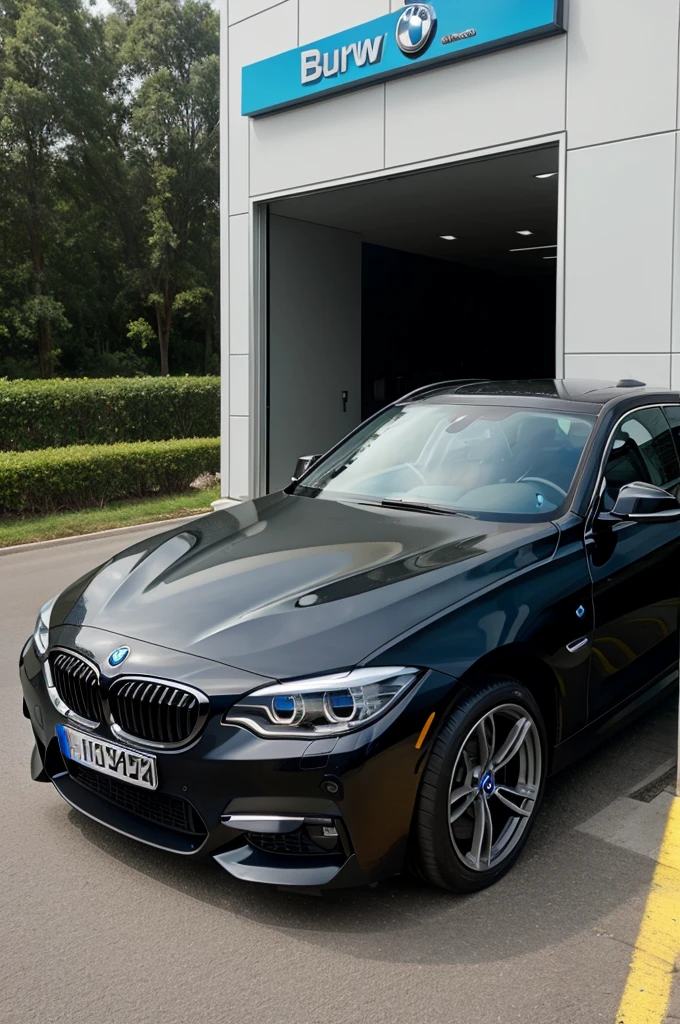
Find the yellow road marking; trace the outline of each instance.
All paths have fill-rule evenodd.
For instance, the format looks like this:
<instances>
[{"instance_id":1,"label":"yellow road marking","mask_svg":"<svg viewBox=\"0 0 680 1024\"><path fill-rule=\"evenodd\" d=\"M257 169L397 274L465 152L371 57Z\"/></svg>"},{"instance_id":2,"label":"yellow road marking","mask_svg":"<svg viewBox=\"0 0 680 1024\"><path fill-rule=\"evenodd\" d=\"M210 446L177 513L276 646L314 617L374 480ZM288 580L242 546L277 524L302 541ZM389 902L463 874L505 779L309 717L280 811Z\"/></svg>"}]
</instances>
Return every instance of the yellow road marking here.
<instances>
[{"instance_id":1,"label":"yellow road marking","mask_svg":"<svg viewBox=\"0 0 680 1024\"><path fill-rule=\"evenodd\" d=\"M415 747L416 750L420 750L423 745L430 728L433 722L435 717L434 711L429 717L426 722L421 732Z\"/></svg>"},{"instance_id":2,"label":"yellow road marking","mask_svg":"<svg viewBox=\"0 0 680 1024\"><path fill-rule=\"evenodd\" d=\"M616 1019L617 1024L662 1024L667 1010L675 970L680 958L680 798L676 798L672 804L657 864L634 951L626 986Z\"/></svg>"}]
</instances>

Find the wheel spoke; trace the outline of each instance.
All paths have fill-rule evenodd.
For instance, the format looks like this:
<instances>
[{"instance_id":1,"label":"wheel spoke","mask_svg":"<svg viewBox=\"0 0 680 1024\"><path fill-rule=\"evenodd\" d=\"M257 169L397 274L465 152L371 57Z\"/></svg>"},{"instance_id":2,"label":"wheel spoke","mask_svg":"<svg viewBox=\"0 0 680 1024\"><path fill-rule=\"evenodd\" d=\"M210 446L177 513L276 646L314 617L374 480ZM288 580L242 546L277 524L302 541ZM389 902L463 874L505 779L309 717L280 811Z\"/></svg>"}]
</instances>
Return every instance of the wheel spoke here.
<instances>
[{"instance_id":1,"label":"wheel spoke","mask_svg":"<svg viewBox=\"0 0 680 1024\"><path fill-rule=\"evenodd\" d=\"M524 817L528 817L532 814L534 804L538 793L534 787L526 786L521 784L517 786L497 785L494 795L517 816ZM531 801L531 806L527 808L518 805L509 799L508 796L513 796L518 798L523 801Z\"/></svg>"},{"instance_id":2,"label":"wheel spoke","mask_svg":"<svg viewBox=\"0 0 680 1024\"><path fill-rule=\"evenodd\" d=\"M495 719L493 713L490 713L487 717L490 727L489 756L489 762L491 761L494 755L496 747L496 728Z\"/></svg>"},{"instance_id":3,"label":"wheel spoke","mask_svg":"<svg viewBox=\"0 0 680 1024\"><path fill-rule=\"evenodd\" d=\"M489 762L493 750L493 746L489 744L488 738L486 732L486 719L482 719L478 724L475 730L479 749L479 765L483 772Z\"/></svg>"},{"instance_id":4,"label":"wheel spoke","mask_svg":"<svg viewBox=\"0 0 680 1024\"><path fill-rule=\"evenodd\" d=\"M485 797L480 793L478 800L474 802L475 818L475 824L471 848L468 855L476 870L481 870L482 858L484 856L489 867L491 862L491 851L493 843L493 827L490 812Z\"/></svg>"},{"instance_id":5,"label":"wheel spoke","mask_svg":"<svg viewBox=\"0 0 680 1024\"><path fill-rule=\"evenodd\" d=\"M451 823L455 822L470 806L478 794L477 788L471 790L469 787L463 787L451 793L450 804L451 808L450 819ZM454 810L454 804L458 805Z\"/></svg>"},{"instance_id":6,"label":"wheel spoke","mask_svg":"<svg viewBox=\"0 0 680 1024\"><path fill-rule=\"evenodd\" d=\"M495 772L504 767L514 758L521 748L527 734L531 728L531 721L526 718L521 718L515 723L510 731L506 740L494 758L491 766Z\"/></svg>"}]
</instances>

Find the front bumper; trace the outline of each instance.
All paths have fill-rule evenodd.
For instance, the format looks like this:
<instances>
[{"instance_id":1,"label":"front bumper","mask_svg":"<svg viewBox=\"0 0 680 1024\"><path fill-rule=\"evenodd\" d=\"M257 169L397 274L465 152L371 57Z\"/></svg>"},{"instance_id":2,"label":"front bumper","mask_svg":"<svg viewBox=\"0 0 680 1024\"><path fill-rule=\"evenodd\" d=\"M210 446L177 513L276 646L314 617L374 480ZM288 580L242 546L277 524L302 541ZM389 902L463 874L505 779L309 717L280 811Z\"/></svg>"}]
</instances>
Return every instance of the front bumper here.
<instances>
[{"instance_id":1,"label":"front bumper","mask_svg":"<svg viewBox=\"0 0 680 1024\"><path fill-rule=\"evenodd\" d=\"M225 710L240 694L261 684L262 680L205 660L135 643L135 656L149 674L201 686L211 699L211 713L201 734L191 746L174 751L156 751L159 786L153 793L100 775L63 758L56 737L56 724L64 721L47 694L41 660L30 640L22 653L19 675L43 770L63 798L75 808L120 833L153 846L187 856L209 856L236 878L285 886L330 888L366 884L401 872L405 862L419 781L434 730L421 750L415 747L424 724L433 711L442 713L451 701L457 684L450 677L430 671L395 709L374 725L335 740L262 739L241 728L220 724ZM56 642L103 666L108 653L118 645L121 638L92 628L61 627ZM266 833L268 820L291 817L298 821L271 824L276 840ZM93 734L120 744L104 724ZM328 833L318 850L313 837ZM126 671L139 673L140 667L127 664Z\"/></svg>"}]
</instances>

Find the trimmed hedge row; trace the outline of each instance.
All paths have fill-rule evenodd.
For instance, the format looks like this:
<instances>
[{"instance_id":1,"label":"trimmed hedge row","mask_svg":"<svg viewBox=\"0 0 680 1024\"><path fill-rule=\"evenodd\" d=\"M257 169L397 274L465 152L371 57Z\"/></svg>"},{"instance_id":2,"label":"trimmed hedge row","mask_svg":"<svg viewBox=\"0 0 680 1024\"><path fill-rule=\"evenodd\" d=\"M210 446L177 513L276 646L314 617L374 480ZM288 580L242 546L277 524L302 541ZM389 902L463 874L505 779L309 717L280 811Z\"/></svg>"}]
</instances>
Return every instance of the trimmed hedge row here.
<instances>
[{"instance_id":1,"label":"trimmed hedge row","mask_svg":"<svg viewBox=\"0 0 680 1024\"><path fill-rule=\"evenodd\" d=\"M214 438L92 446L83 445L25 453L0 453L0 512L8 514L42 513L99 506L113 500L163 493L175 493L186 489L201 473L218 473L220 460L220 439Z\"/></svg>"},{"instance_id":2,"label":"trimmed hedge row","mask_svg":"<svg viewBox=\"0 0 680 1024\"><path fill-rule=\"evenodd\" d=\"M212 438L220 434L220 378L177 377L157 378L139 378L30 380L0 381L0 451L25 451L85 444L113 444L119 442L153 441L197 437Z\"/></svg>"}]
</instances>

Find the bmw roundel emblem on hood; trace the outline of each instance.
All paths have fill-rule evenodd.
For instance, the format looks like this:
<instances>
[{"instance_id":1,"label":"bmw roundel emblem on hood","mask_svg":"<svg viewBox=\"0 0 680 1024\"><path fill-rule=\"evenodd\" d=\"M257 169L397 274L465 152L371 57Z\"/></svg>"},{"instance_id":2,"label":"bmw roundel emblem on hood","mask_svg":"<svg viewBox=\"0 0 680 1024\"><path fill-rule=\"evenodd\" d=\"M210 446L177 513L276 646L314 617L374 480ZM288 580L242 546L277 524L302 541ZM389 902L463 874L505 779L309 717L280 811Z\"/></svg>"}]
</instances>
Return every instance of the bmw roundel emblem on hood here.
<instances>
[{"instance_id":1,"label":"bmw roundel emblem on hood","mask_svg":"<svg viewBox=\"0 0 680 1024\"><path fill-rule=\"evenodd\" d=\"M130 653L130 648L126 646L123 646L116 649L109 655L108 662L110 666L117 667L123 663L126 660Z\"/></svg>"},{"instance_id":2,"label":"bmw roundel emblem on hood","mask_svg":"<svg viewBox=\"0 0 680 1024\"><path fill-rule=\"evenodd\" d=\"M437 20L435 10L431 4L419 3L408 5L402 12L398 20L396 30L396 41L401 51L407 56L416 57L422 54L430 43L436 30Z\"/></svg>"}]
</instances>

